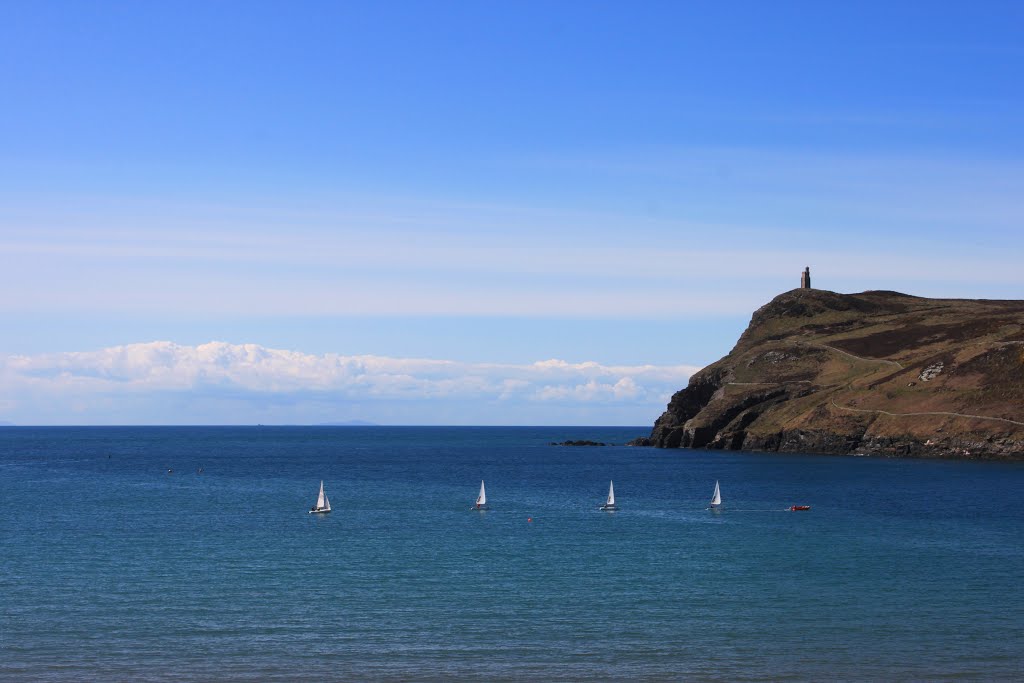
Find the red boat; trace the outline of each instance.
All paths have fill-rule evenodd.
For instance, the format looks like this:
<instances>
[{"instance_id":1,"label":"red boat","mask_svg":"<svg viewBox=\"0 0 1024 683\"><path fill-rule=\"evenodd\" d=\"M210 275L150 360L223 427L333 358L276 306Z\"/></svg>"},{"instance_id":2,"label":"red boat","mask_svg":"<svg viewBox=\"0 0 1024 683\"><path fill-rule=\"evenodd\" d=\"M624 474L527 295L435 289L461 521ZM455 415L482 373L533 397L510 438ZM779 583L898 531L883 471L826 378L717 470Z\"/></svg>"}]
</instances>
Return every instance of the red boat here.
<instances>
[{"instance_id":1,"label":"red boat","mask_svg":"<svg viewBox=\"0 0 1024 683\"><path fill-rule=\"evenodd\" d=\"M805 511L810 510L810 506L808 505L795 505L791 506L790 511Z\"/></svg>"}]
</instances>

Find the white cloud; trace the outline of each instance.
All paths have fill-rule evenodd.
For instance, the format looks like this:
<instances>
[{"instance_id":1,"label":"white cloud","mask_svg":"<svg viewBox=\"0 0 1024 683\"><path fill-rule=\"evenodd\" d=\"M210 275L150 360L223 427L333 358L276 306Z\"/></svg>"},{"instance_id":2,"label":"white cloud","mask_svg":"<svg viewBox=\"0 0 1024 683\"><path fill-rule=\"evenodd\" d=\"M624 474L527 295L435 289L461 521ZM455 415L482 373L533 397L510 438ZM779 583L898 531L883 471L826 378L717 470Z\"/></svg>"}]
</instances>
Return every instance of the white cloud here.
<instances>
[{"instance_id":1,"label":"white cloud","mask_svg":"<svg viewBox=\"0 0 1024 683\"><path fill-rule=\"evenodd\" d=\"M110 412L99 423L195 421L168 408L162 418L157 414L118 419L117 410L127 410L135 400L154 406L171 405L176 399L240 401L263 415L268 404L285 399L294 408L287 419L298 420L304 404L310 406L310 422L325 412L324 404L360 403L366 415L377 415L372 408L402 403L414 406L443 403L494 404L501 412L517 406L526 421L530 415L576 407L631 408L655 418L670 394L683 386L698 366L611 365L550 359L527 364L469 363L447 360L374 356L316 355L249 344L210 343L190 346L161 341L112 347L93 351L0 357L0 406L7 408L0 417L21 422L72 420L62 414L88 420L90 401ZM476 411L474 421L487 422L487 412ZM495 413L491 423L503 423L509 416ZM211 414L208 421L224 422L224 415ZM33 419L33 410L45 417Z\"/></svg>"}]
</instances>

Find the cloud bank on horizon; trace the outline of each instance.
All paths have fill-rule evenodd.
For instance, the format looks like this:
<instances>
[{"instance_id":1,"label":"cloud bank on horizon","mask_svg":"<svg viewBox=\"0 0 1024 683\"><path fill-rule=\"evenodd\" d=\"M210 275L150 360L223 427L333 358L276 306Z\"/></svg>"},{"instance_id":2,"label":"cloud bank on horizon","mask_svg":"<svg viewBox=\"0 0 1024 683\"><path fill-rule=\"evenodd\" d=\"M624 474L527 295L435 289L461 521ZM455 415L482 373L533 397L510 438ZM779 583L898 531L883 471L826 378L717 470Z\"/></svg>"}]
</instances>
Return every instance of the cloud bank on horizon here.
<instances>
[{"instance_id":1,"label":"cloud bank on horizon","mask_svg":"<svg viewBox=\"0 0 1024 683\"><path fill-rule=\"evenodd\" d=\"M303 424L357 420L394 424L571 424L606 423L611 415L632 417L638 425L647 423L664 405L671 393L684 385L697 366L613 365L590 362L574 363L553 359L527 364L467 363L447 360L330 354L317 355L250 344L209 343L193 346L159 341L111 347L92 351L7 356L0 359L0 418L14 423L61 424L223 424L272 423Z\"/></svg>"}]
</instances>

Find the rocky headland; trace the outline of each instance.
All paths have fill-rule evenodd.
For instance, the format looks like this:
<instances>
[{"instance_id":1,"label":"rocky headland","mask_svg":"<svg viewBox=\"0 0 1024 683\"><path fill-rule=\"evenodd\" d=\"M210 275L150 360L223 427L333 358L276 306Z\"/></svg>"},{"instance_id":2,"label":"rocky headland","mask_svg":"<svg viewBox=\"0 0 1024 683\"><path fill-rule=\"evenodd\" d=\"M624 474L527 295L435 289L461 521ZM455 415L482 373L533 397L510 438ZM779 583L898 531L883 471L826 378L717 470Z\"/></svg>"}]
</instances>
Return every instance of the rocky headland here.
<instances>
[{"instance_id":1,"label":"rocky headland","mask_svg":"<svg viewBox=\"0 0 1024 683\"><path fill-rule=\"evenodd\" d=\"M749 325L729 354L694 375L686 388L675 394L648 437L630 443L669 448L711 448L759 451L989 459L1024 459L1024 301L927 299L889 291L842 294L817 289L796 289L780 295L755 312Z\"/></svg>"}]
</instances>

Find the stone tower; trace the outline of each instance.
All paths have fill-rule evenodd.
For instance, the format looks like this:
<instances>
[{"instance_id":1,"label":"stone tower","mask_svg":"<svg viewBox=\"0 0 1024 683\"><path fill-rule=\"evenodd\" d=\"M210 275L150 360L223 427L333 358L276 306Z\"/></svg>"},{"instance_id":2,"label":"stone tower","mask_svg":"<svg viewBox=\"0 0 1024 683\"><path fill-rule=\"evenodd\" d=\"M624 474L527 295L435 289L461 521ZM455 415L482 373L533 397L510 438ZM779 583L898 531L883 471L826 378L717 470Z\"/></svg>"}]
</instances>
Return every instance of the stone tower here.
<instances>
[{"instance_id":1,"label":"stone tower","mask_svg":"<svg viewBox=\"0 0 1024 683\"><path fill-rule=\"evenodd\" d=\"M807 266L801 275L800 288L811 288L811 283L810 270Z\"/></svg>"}]
</instances>

